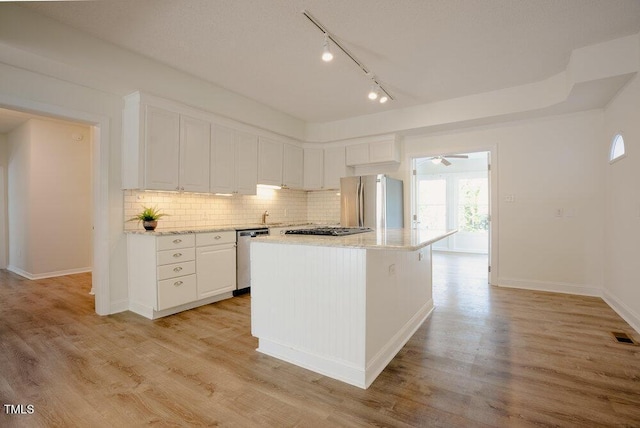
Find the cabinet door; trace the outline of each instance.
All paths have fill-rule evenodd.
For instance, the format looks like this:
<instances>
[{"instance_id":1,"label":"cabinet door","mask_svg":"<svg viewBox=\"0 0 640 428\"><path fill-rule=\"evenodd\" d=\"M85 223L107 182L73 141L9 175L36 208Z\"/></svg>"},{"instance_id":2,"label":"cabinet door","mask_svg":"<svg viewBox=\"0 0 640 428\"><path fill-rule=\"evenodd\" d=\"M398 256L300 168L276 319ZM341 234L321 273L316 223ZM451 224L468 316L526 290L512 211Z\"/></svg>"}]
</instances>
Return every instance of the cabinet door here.
<instances>
[{"instance_id":1,"label":"cabinet door","mask_svg":"<svg viewBox=\"0 0 640 428\"><path fill-rule=\"evenodd\" d=\"M283 161L282 184L290 188L299 189L303 188L303 160L304 156L302 148L288 144L284 144L283 151Z\"/></svg>"},{"instance_id":2,"label":"cabinet door","mask_svg":"<svg viewBox=\"0 0 640 428\"><path fill-rule=\"evenodd\" d=\"M279 186L283 184L282 178L283 164L283 143L270 140L261 137L259 141L258 162L258 183L262 184Z\"/></svg>"},{"instance_id":3,"label":"cabinet door","mask_svg":"<svg viewBox=\"0 0 640 428\"><path fill-rule=\"evenodd\" d=\"M350 166L368 164L370 161L369 143L365 143L363 144L352 145L346 147L346 165Z\"/></svg>"},{"instance_id":4,"label":"cabinet door","mask_svg":"<svg viewBox=\"0 0 640 428\"><path fill-rule=\"evenodd\" d=\"M389 141L383 141L371 143L369 145L369 160L371 163L392 162L399 162L400 158L398 145L395 141L391 140Z\"/></svg>"},{"instance_id":5,"label":"cabinet door","mask_svg":"<svg viewBox=\"0 0 640 428\"><path fill-rule=\"evenodd\" d=\"M220 245L201 247L197 248L196 265L197 263L197 295L198 299L214 296L223 293L235 290L236 286L236 249L234 244L228 245Z\"/></svg>"},{"instance_id":6,"label":"cabinet door","mask_svg":"<svg viewBox=\"0 0 640 428\"><path fill-rule=\"evenodd\" d=\"M210 123L208 122L186 116L181 116L180 131L180 190L196 192L209 192L210 174Z\"/></svg>"},{"instance_id":7,"label":"cabinet door","mask_svg":"<svg viewBox=\"0 0 640 428\"><path fill-rule=\"evenodd\" d=\"M230 129L213 124L212 129L211 154L210 191L213 193L231 194L235 192L235 181L236 169L234 131Z\"/></svg>"},{"instance_id":8,"label":"cabinet door","mask_svg":"<svg viewBox=\"0 0 640 428\"><path fill-rule=\"evenodd\" d=\"M197 280L196 275L187 275L159 281L158 282L157 310L162 310L173 307L192 302L197 300L196 293L197 290L196 285Z\"/></svg>"},{"instance_id":9,"label":"cabinet door","mask_svg":"<svg viewBox=\"0 0 640 428\"><path fill-rule=\"evenodd\" d=\"M258 144L256 136L249 134L237 132L235 140L236 142L236 191L241 194L252 195L256 195L256 186L258 182L257 177L257 168Z\"/></svg>"},{"instance_id":10,"label":"cabinet door","mask_svg":"<svg viewBox=\"0 0 640 428\"><path fill-rule=\"evenodd\" d=\"M325 148L324 155L324 189L340 189L340 178L347 176L347 173L345 161L345 148L343 147Z\"/></svg>"},{"instance_id":11,"label":"cabinet door","mask_svg":"<svg viewBox=\"0 0 640 428\"><path fill-rule=\"evenodd\" d=\"M144 188L152 190L179 190L179 150L180 128L180 117L178 113L171 112L152 106L147 106L145 118L145 143Z\"/></svg>"},{"instance_id":12,"label":"cabinet door","mask_svg":"<svg viewBox=\"0 0 640 428\"><path fill-rule=\"evenodd\" d=\"M319 148L304 148L304 190L319 190L323 188L324 184L324 150Z\"/></svg>"}]
</instances>

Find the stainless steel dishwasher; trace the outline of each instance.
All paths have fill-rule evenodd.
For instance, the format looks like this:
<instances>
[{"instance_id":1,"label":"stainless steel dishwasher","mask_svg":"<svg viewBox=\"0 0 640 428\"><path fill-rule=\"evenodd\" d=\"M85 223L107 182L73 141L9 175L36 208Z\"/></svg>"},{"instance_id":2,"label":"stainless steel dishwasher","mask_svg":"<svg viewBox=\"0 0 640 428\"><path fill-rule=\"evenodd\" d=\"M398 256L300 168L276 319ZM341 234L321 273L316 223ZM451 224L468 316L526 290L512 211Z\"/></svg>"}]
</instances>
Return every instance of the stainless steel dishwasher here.
<instances>
[{"instance_id":1,"label":"stainless steel dishwasher","mask_svg":"<svg viewBox=\"0 0 640 428\"><path fill-rule=\"evenodd\" d=\"M237 230L237 250L236 259L237 269L237 281L236 290L232 292L234 296L250 292L251 280L250 257L250 240L258 236L270 234L267 228L257 229Z\"/></svg>"}]
</instances>

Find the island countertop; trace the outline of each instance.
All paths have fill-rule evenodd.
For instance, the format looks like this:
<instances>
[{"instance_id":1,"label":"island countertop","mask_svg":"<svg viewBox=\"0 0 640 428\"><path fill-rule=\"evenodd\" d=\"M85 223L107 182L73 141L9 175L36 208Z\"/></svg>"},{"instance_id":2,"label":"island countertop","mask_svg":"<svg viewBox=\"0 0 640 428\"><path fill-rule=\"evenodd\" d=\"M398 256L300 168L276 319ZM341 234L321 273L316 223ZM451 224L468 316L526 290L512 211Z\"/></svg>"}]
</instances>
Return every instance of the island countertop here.
<instances>
[{"instance_id":1,"label":"island countertop","mask_svg":"<svg viewBox=\"0 0 640 428\"><path fill-rule=\"evenodd\" d=\"M254 238L253 242L260 242L280 244L337 247L372 249L386 249L412 251L420 249L457 232L457 229L447 230L433 230L404 228L402 229L379 229L368 232L344 236L290 235L272 235Z\"/></svg>"}]
</instances>

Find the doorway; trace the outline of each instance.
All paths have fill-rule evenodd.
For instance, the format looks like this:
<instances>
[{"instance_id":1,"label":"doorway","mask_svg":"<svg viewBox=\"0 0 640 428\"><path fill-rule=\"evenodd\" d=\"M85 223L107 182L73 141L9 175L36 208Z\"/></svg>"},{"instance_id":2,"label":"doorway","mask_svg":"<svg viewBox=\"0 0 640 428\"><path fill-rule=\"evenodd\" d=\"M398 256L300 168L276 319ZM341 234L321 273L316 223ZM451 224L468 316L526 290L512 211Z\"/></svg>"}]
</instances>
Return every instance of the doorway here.
<instances>
[{"instance_id":1,"label":"doorway","mask_svg":"<svg viewBox=\"0 0 640 428\"><path fill-rule=\"evenodd\" d=\"M432 248L436 251L482 255L486 256L488 269L490 272L491 240L491 200L490 151L479 151L413 158L413 215L414 227L438 230L457 229L458 232L434 244Z\"/></svg>"},{"instance_id":2,"label":"doorway","mask_svg":"<svg viewBox=\"0 0 640 428\"><path fill-rule=\"evenodd\" d=\"M109 117L70 109L56 105L51 105L11 96L0 93L0 107L21 112L66 121L77 122L90 126L91 138L91 153L92 207L93 241L92 272L92 291L95 295L95 312L100 315L106 315L112 312L110 300L109 279L109 223L108 219L109 205L108 185L109 173L109 152L108 147L110 123Z\"/></svg>"}]
</instances>

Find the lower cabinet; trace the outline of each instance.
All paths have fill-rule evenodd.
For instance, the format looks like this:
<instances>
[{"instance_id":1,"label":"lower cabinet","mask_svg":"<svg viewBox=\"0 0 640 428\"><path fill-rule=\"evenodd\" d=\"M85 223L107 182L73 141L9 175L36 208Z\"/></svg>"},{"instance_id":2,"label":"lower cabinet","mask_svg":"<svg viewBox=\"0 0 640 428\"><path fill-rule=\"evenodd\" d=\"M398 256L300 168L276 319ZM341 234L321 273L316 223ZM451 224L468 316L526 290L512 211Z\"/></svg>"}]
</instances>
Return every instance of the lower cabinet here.
<instances>
[{"instance_id":1,"label":"lower cabinet","mask_svg":"<svg viewBox=\"0 0 640 428\"><path fill-rule=\"evenodd\" d=\"M223 232L221 233L213 233L199 234L196 236L197 288L197 298L200 299L217 295L226 292L231 292L236 289L236 236L235 232Z\"/></svg>"},{"instance_id":2,"label":"lower cabinet","mask_svg":"<svg viewBox=\"0 0 640 428\"><path fill-rule=\"evenodd\" d=\"M127 234L129 295L129 310L151 319L154 319L231 297L236 284L236 272L235 231L223 231L219 232L155 236L147 234Z\"/></svg>"}]
</instances>

